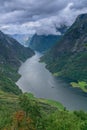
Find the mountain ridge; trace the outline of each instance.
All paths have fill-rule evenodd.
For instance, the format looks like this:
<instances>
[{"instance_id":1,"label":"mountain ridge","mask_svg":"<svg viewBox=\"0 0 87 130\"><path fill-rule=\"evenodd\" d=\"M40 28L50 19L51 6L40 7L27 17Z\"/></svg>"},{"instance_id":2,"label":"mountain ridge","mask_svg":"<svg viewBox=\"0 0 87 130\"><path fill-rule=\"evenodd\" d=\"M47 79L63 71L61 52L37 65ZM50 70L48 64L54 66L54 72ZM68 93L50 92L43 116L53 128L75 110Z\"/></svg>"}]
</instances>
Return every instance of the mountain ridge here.
<instances>
[{"instance_id":1,"label":"mountain ridge","mask_svg":"<svg viewBox=\"0 0 87 130\"><path fill-rule=\"evenodd\" d=\"M46 51L54 45L56 41L57 43L58 39L60 39L60 36L54 35L49 35L47 36L43 35L39 35L35 34L31 39L29 45L30 48L36 51L42 52Z\"/></svg>"},{"instance_id":2,"label":"mountain ridge","mask_svg":"<svg viewBox=\"0 0 87 130\"><path fill-rule=\"evenodd\" d=\"M40 34L36 33L31 39L29 43L29 47L34 50L36 51L43 52L44 52L48 50L53 47L56 43L57 42L59 41L62 36L63 36L66 31L68 27L64 25L60 25L62 26L58 28L56 28L57 32L61 33L57 35L50 34L48 35L44 34Z\"/></svg>"},{"instance_id":3,"label":"mountain ridge","mask_svg":"<svg viewBox=\"0 0 87 130\"><path fill-rule=\"evenodd\" d=\"M82 14L78 16L76 20L70 28L66 31L65 35L61 38L59 42L56 43L53 48L42 57L42 60L46 62L47 66L47 67L54 75L59 76L63 78L67 78L73 81L80 82L78 81L83 81L87 82L87 50L87 14Z\"/></svg>"},{"instance_id":4,"label":"mountain ridge","mask_svg":"<svg viewBox=\"0 0 87 130\"><path fill-rule=\"evenodd\" d=\"M30 48L26 48L21 45L16 40L0 31L0 89L6 92L8 92L16 94L20 94L21 92L21 91L15 83L18 79L21 76L18 73L18 68L20 67L21 63L22 62L23 62L28 58L34 55L35 54Z\"/></svg>"}]
</instances>

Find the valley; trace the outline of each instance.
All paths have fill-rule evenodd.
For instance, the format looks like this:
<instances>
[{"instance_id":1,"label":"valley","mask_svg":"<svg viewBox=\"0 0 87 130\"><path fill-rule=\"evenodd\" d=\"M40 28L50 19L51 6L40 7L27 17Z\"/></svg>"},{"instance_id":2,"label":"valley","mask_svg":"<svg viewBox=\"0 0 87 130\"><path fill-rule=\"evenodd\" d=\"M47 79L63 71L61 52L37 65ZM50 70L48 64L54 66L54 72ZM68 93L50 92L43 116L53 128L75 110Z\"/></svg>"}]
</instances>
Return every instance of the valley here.
<instances>
[{"instance_id":1,"label":"valley","mask_svg":"<svg viewBox=\"0 0 87 130\"><path fill-rule=\"evenodd\" d=\"M1 0L0 3L0 41L0 130L87 130L87 8L87 4L86 0L82 1L76 0L78 1L70 0L72 1L64 0L66 1L55 0L50 2L49 0L40 1L38 0L14 0L16 1Z\"/></svg>"},{"instance_id":2,"label":"valley","mask_svg":"<svg viewBox=\"0 0 87 130\"><path fill-rule=\"evenodd\" d=\"M66 108L66 109L71 110L87 110L87 94L83 92L79 89L73 88L70 86L70 84L59 78L58 79L53 76L52 75L45 67L47 65L44 63L39 62L42 55L42 54L36 52L36 53L33 57L29 58L26 62L23 63L19 69L19 74L21 75L20 79L16 83L23 92L29 92L33 93L36 97L41 98L49 99L61 102Z\"/></svg>"}]
</instances>

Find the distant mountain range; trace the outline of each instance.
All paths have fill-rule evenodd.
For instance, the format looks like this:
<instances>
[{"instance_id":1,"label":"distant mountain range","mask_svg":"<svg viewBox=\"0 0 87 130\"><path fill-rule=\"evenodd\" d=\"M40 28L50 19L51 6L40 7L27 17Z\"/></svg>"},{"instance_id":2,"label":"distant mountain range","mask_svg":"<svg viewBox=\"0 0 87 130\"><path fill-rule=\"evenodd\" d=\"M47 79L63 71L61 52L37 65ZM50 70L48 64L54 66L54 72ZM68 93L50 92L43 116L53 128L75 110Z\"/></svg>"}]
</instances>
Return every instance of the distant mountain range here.
<instances>
[{"instance_id":1,"label":"distant mountain range","mask_svg":"<svg viewBox=\"0 0 87 130\"><path fill-rule=\"evenodd\" d=\"M59 42L58 41L62 35L66 32L67 28L65 25L63 25L59 28L57 28L57 31L60 32L60 35L41 35L35 34L31 39L29 42L29 47L34 50L37 51L42 52L46 51L52 47L57 43L55 42Z\"/></svg>"},{"instance_id":2,"label":"distant mountain range","mask_svg":"<svg viewBox=\"0 0 87 130\"><path fill-rule=\"evenodd\" d=\"M27 34L12 34L14 35L10 35L15 39L21 44L26 47L30 46L29 45L29 42L32 36L33 35ZM27 41L28 41L28 42L27 43Z\"/></svg>"},{"instance_id":3,"label":"distant mountain range","mask_svg":"<svg viewBox=\"0 0 87 130\"><path fill-rule=\"evenodd\" d=\"M47 67L54 75L59 76L75 81L86 81L87 83L87 14L81 14L83 15L79 15L73 25L69 28L65 34L55 46L48 52L43 56L42 60L46 62L47 66Z\"/></svg>"},{"instance_id":4,"label":"distant mountain range","mask_svg":"<svg viewBox=\"0 0 87 130\"><path fill-rule=\"evenodd\" d=\"M30 48L34 50L39 52L43 52L47 50L53 46L60 38L62 36L53 35L49 35L47 36L43 35L39 35L35 34L31 39L29 45Z\"/></svg>"}]
</instances>

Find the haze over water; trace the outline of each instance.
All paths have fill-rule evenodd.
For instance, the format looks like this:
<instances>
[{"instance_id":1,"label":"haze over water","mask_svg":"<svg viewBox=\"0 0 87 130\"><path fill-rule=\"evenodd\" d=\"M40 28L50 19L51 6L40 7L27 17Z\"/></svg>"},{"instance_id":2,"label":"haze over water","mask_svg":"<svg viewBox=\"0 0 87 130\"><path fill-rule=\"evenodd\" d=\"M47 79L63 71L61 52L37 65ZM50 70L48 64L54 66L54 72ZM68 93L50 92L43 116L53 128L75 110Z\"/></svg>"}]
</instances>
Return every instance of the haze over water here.
<instances>
[{"instance_id":1,"label":"haze over water","mask_svg":"<svg viewBox=\"0 0 87 130\"><path fill-rule=\"evenodd\" d=\"M33 93L36 97L45 98L46 98L58 101L62 103L67 109L74 110L82 110L80 109L87 111L87 94L83 93L81 90L73 88L66 83L62 80L54 78L50 72L45 68L45 64L44 63L40 63L39 60L41 55L39 53L35 53L37 54L33 56L33 57L29 59L24 63L23 63L19 69L19 73L21 74L21 78L18 80L16 84L21 88L23 92L29 92Z\"/></svg>"}]
</instances>

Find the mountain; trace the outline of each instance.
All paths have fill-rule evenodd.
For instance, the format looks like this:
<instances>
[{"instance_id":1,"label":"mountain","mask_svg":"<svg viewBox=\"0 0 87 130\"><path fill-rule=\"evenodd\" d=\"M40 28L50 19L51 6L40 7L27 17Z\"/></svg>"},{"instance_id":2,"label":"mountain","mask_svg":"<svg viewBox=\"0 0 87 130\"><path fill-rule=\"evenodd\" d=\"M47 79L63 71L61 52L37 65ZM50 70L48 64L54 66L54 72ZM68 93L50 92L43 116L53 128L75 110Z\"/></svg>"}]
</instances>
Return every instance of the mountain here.
<instances>
[{"instance_id":1,"label":"mountain","mask_svg":"<svg viewBox=\"0 0 87 130\"><path fill-rule=\"evenodd\" d=\"M79 15L73 25L69 28L65 34L55 46L48 52L45 55L45 56L41 59L47 63L47 67L54 75L63 77L64 78L70 79L70 80L78 82L81 81L87 82L87 14L81 14L83 15ZM86 84L85 87L87 86Z\"/></svg>"},{"instance_id":2,"label":"mountain","mask_svg":"<svg viewBox=\"0 0 87 130\"><path fill-rule=\"evenodd\" d=\"M25 62L25 60L33 55L34 55L34 53L30 48L26 48L18 43L16 40L11 37L8 37L10 36L4 34L4 33L0 31L0 89L7 92L11 92L15 94L21 93L20 92L19 88L15 85L15 81L17 81L19 77L18 73L17 72L19 67L24 60Z\"/></svg>"},{"instance_id":3,"label":"mountain","mask_svg":"<svg viewBox=\"0 0 87 130\"><path fill-rule=\"evenodd\" d=\"M0 63L5 63L6 62L10 64L13 64L15 66L20 65L21 61L23 61L27 58L33 55L34 53L30 48L26 48L19 44L16 40L11 37L8 37L10 36L3 34L5 33L0 32Z\"/></svg>"},{"instance_id":4,"label":"mountain","mask_svg":"<svg viewBox=\"0 0 87 130\"><path fill-rule=\"evenodd\" d=\"M32 38L29 44L29 47L36 51L43 52L47 50L53 46L58 40L60 37L61 36L53 35L44 36L46 35L39 35L35 34Z\"/></svg>"},{"instance_id":5,"label":"mountain","mask_svg":"<svg viewBox=\"0 0 87 130\"><path fill-rule=\"evenodd\" d=\"M1 32L0 33L0 130L46 130L72 130L86 130L87 128L87 113L82 111L72 111L66 110L66 108L60 103L59 102L47 99L39 98L34 97L31 93L26 93L22 94L21 90L15 85L15 80L13 76L14 74L18 79L17 74L17 70L21 63L21 61L23 61L27 58L33 55L34 53L31 49L27 48L25 48L21 45L15 40L13 38L9 37ZM18 52L19 50L19 54Z\"/></svg>"},{"instance_id":6,"label":"mountain","mask_svg":"<svg viewBox=\"0 0 87 130\"><path fill-rule=\"evenodd\" d=\"M29 47L33 49L34 50L41 52L47 51L49 48L53 47L54 44L59 40L62 35L66 32L67 28L65 25L63 25L59 28L57 28L57 31L61 34L59 35L41 35L35 34L31 39L29 43Z\"/></svg>"},{"instance_id":7,"label":"mountain","mask_svg":"<svg viewBox=\"0 0 87 130\"><path fill-rule=\"evenodd\" d=\"M26 47L30 46L29 45L28 46L27 41L29 41L31 37L31 35L27 34L12 34L14 35L10 35L15 39L21 44Z\"/></svg>"}]
</instances>

